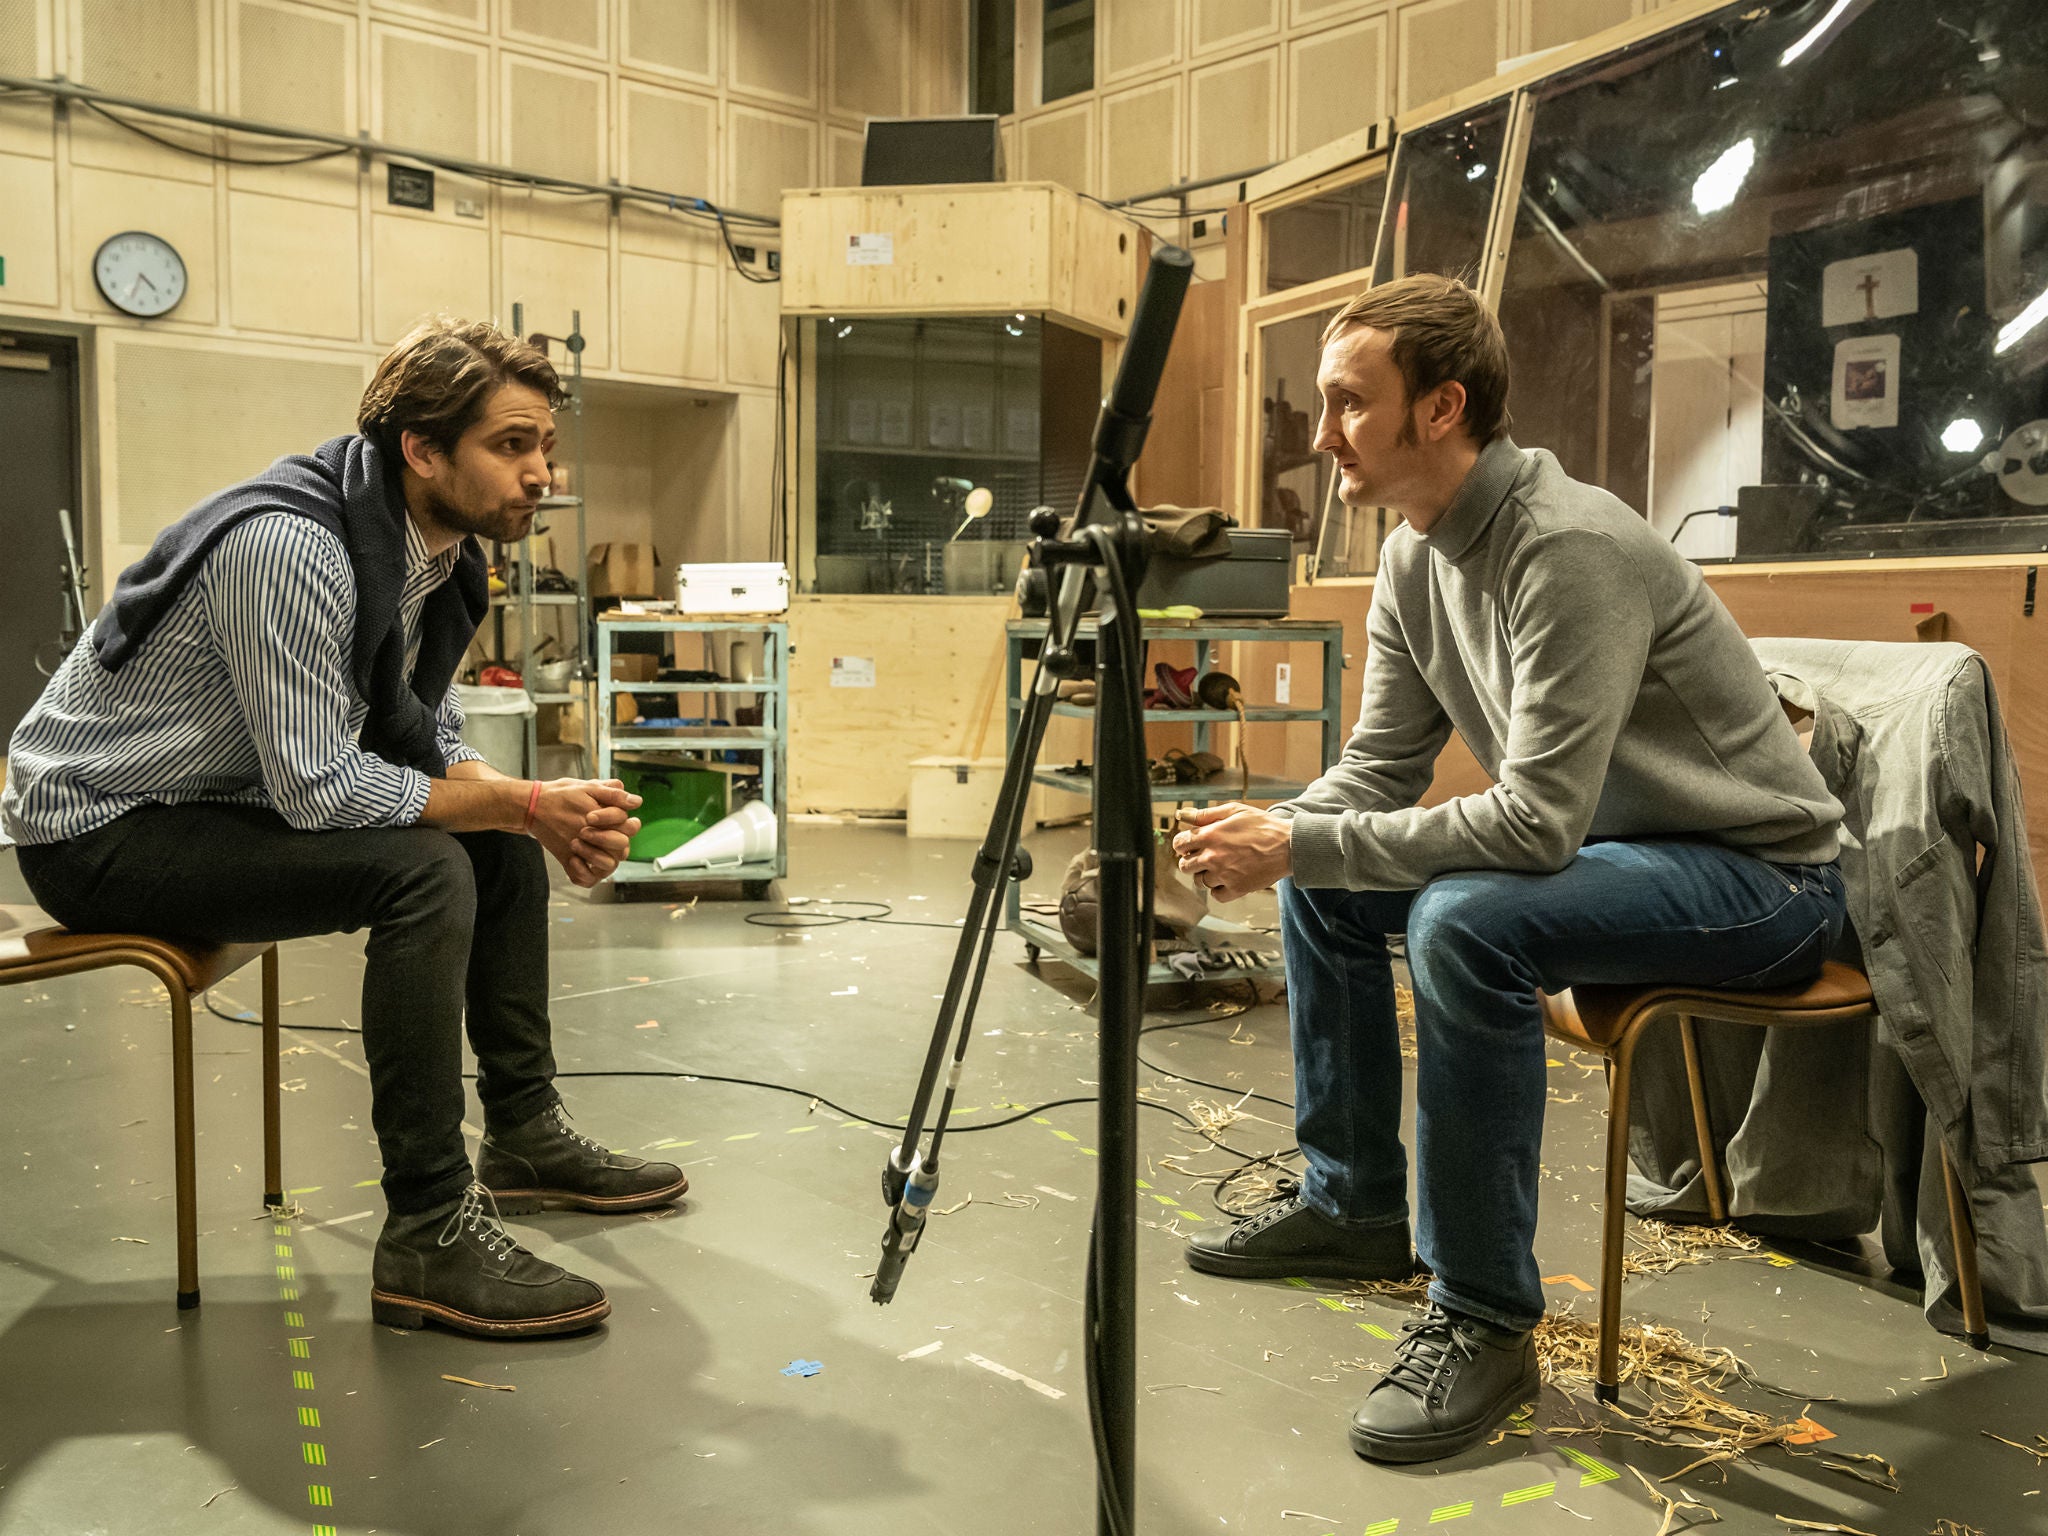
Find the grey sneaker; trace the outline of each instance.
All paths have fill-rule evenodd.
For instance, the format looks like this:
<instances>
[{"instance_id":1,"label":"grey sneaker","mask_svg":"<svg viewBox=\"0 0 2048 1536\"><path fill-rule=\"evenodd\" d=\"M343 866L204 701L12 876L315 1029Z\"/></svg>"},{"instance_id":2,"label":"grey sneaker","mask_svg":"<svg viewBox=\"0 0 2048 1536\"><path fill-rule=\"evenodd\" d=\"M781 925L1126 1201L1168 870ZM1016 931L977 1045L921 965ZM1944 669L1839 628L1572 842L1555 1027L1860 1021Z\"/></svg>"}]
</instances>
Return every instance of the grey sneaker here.
<instances>
[{"instance_id":1,"label":"grey sneaker","mask_svg":"<svg viewBox=\"0 0 2048 1536\"><path fill-rule=\"evenodd\" d=\"M1413 1463L1445 1458L1478 1443L1539 1393L1540 1377L1532 1332L1504 1333L1432 1304L1423 1317L1404 1326L1392 1366L1353 1415L1349 1433L1353 1449L1362 1457L1380 1462Z\"/></svg>"},{"instance_id":2,"label":"grey sneaker","mask_svg":"<svg viewBox=\"0 0 2048 1536\"><path fill-rule=\"evenodd\" d=\"M687 1177L674 1164L650 1162L613 1151L572 1129L565 1108L559 1102L510 1132L486 1131L478 1161L478 1180L496 1196L499 1210L508 1215L529 1214L551 1206L603 1213L633 1212L668 1204L681 1197L689 1188Z\"/></svg>"},{"instance_id":3,"label":"grey sneaker","mask_svg":"<svg viewBox=\"0 0 2048 1536\"><path fill-rule=\"evenodd\" d=\"M600 1286L541 1260L520 1246L498 1221L487 1190L474 1182L458 1201L428 1212L389 1216L373 1253L373 1320L392 1327L421 1328L432 1322L462 1333L486 1337L529 1337L574 1332L593 1327L607 1316L611 1307Z\"/></svg>"},{"instance_id":4,"label":"grey sneaker","mask_svg":"<svg viewBox=\"0 0 2048 1536\"><path fill-rule=\"evenodd\" d=\"M1375 1227L1352 1227L1329 1220L1283 1187L1282 1196L1261 1212L1225 1228L1206 1228L1188 1239L1185 1258L1192 1268L1207 1273L1240 1278L1275 1278L1298 1277L1363 1281L1404 1280L1417 1272L1406 1221Z\"/></svg>"}]
</instances>

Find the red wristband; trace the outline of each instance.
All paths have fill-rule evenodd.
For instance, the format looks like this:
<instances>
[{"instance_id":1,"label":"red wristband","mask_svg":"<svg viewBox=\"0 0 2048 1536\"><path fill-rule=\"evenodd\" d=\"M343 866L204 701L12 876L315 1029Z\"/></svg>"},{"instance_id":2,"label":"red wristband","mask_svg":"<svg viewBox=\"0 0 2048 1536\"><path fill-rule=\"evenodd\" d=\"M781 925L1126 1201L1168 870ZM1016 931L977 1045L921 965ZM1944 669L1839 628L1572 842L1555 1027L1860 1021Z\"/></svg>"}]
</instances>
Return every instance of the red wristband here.
<instances>
[{"instance_id":1,"label":"red wristband","mask_svg":"<svg viewBox=\"0 0 2048 1536\"><path fill-rule=\"evenodd\" d=\"M530 793L521 834L530 833L533 826L538 803L542 789L542 783L534 780Z\"/></svg>"}]
</instances>

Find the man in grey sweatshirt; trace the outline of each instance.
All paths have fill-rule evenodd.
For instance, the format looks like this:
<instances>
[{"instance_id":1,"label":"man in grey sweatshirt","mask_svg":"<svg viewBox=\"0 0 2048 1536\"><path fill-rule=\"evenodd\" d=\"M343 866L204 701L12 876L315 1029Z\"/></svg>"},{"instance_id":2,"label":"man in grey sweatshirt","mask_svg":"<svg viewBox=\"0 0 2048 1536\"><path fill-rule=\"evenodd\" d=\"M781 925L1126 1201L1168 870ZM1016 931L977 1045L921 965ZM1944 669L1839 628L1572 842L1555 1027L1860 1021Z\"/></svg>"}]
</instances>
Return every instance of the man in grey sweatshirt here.
<instances>
[{"instance_id":1,"label":"man in grey sweatshirt","mask_svg":"<svg viewBox=\"0 0 2048 1536\"><path fill-rule=\"evenodd\" d=\"M1341 759L1297 799L1267 811L1240 804L1209 807L1174 842L1181 866L1223 900L1279 884L1297 1084L1297 1132L1307 1165L1298 1188L1249 1220L1190 1241L1189 1263L1216 1275L1384 1279L1412 1273L1398 1030L1387 935L1404 934L1418 1026L1416 1251L1433 1276L1426 1315L1405 1330L1392 1365L1352 1418L1353 1449L1377 1461L1427 1461L1475 1445L1538 1388L1532 1330L1545 1308L1533 1251L1546 1080L1539 994L1585 983L1669 982L1760 989L1810 981L1842 930L1846 905L1836 859L1840 809L1803 751L1744 636L1694 568L1629 507L1508 438L1506 349L1494 317L1462 282L1421 275L1373 289L1341 309L1323 336L1317 449L1334 456L1346 504L1398 511L1371 597L1361 717ZM1439 752L1455 728L1495 782L1483 792L1420 809Z\"/></svg>"}]
</instances>

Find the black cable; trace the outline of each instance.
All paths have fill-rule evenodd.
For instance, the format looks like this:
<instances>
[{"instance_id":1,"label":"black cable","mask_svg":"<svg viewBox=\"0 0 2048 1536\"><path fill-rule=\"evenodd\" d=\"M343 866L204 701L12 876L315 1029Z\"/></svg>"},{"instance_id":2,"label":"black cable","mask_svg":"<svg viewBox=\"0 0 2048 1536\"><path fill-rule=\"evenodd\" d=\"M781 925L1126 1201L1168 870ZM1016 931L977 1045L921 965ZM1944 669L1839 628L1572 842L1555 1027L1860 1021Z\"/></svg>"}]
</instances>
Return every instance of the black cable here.
<instances>
[{"instance_id":1,"label":"black cable","mask_svg":"<svg viewBox=\"0 0 2048 1536\"><path fill-rule=\"evenodd\" d=\"M780 273L765 275L753 273L741 259L731 235L726 214L715 206L702 199L697 199L698 205L716 219L720 234L735 269L746 281L758 284L775 284L781 281Z\"/></svg>"},{"instance_id":2,"label":"black cable","mask_svg":"<svg viewBox=\"0 0 2048 1536\"><path fill-rule=\"evenodd\" d=\"M355 151L340 147L327 148L297 156L273 158L235 156L228 153L181 143L145 128L89 100L83 104L100 117L162 147L196 158L231 165L255 167L287 167L301 165L348 155Z\"/></svg>"},{"instance_id":3,"label":"black cable","mask_svg":"<svg viewBox=\"0 0 2048 1536\"><path fill-rule=\"evenodd\" d=\"M866 922L884 926L911 926L959 931L961 924L892 918L893 908L889 903L874 900L826 898L805 903L803 910L789 909L778 912L754 912L743 915L743 921L750 925L778 929L794 929L835 926L847 923ZM826 912L812 910L828 906L864 906L881 908L880 912L871 914Z\"/></svg>"}]
</instances>

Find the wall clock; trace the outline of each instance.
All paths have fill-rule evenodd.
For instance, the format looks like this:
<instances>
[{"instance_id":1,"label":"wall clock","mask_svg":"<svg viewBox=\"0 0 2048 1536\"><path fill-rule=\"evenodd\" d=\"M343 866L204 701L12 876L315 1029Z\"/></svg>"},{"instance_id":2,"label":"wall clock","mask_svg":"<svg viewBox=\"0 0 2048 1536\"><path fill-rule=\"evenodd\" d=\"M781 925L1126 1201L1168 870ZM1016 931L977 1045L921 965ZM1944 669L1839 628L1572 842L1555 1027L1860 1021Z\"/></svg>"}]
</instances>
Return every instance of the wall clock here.
<instances>
[{"instance_id":1,"label":"wall clock","mask_svg":"<svg viewBox=\"0 0 2048 1536\"><path fill-rule=\"evenodd\" d=\"M173 309L186 294L187 271L177 251L164 238L142 231L128 231L111 236L99 247L94 258L93 271L98 288L107 301L122 312L141 318L158 318Z\"/></svg>"}]
</instances>

